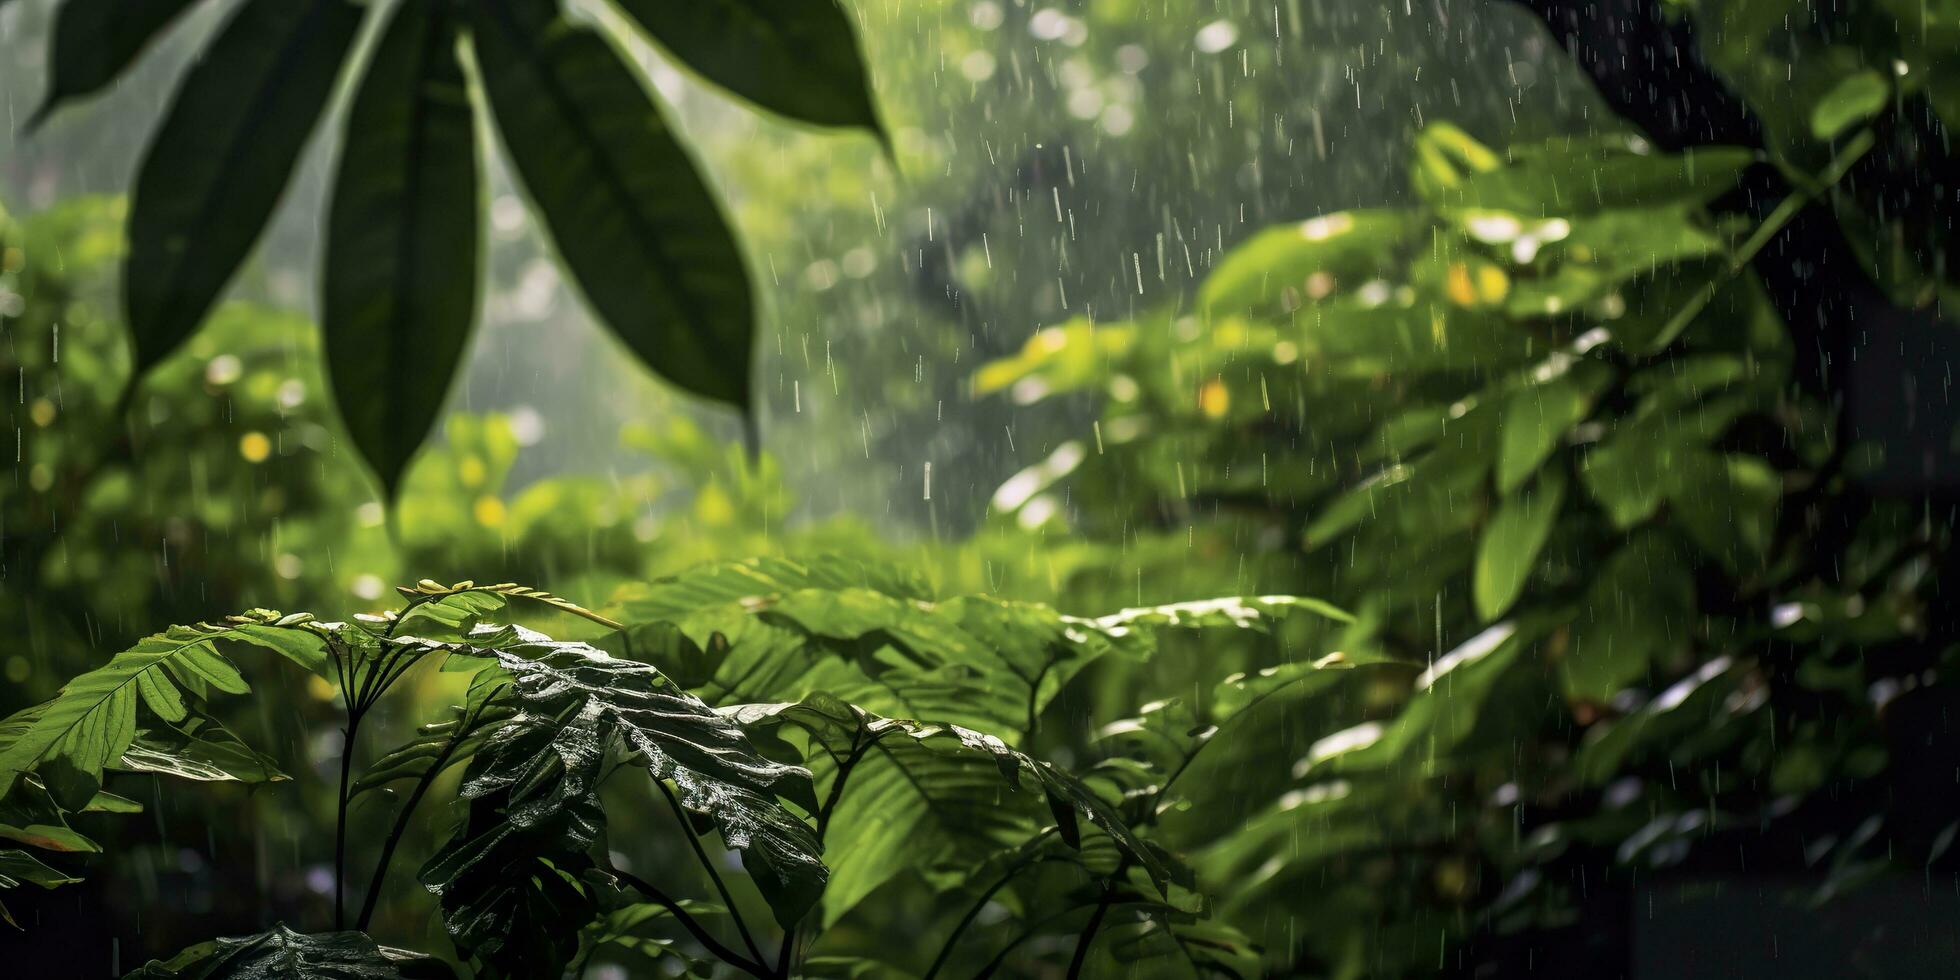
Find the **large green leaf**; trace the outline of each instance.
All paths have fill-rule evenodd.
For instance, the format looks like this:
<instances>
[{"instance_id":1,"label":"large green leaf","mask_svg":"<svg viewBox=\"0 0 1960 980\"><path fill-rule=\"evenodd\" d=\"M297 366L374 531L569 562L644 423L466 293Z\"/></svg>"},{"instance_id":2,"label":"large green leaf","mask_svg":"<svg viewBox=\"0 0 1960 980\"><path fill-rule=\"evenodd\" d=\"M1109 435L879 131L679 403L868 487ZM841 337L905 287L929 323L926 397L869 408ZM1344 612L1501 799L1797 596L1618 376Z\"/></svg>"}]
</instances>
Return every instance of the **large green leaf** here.
<instances>
[{"instance_id":1,"label":"large green leaf","mask_svg":"<svg viewBox=\"0 0 1960 980\"><path fill-rule=\"evenodd\" d=\"M265 226L333 89L338 69L356 34L363 8L343 0L247 0L191 69L142 162L131 200L123 286L124 307L135 347L134 379L164 358L196 329Z\"/></svg>"},{"instance_id":2,"label":"large green leaf","mask_svg":"<svg viewBox=\"0 0 1960 980\"><path fill-rule=\"evenodd\" d=\"M109 84L135 61L147 46L197 0L65 0L58 9L52 33L49 84L40 107L35 113L30 128L69 100L93 94Z\"/></svg>"},{"instance_id":3,"label":"large green leaf","mask_svg":"<svg viewBox=\"0 0 1960 980\"><path fill-rule=\"evenodd\" d=\"M836 0L700 0L683 4L656 0L616 0L619 5L676 58L711 81L772 112L817 125L863 127L885 138L871 94L868 75L846 9Z\"/></svg>"},{"instance_id":4,"label":"large green leaf","mask_svg":"<svg viewBox=\"0 0 1960 980\"><path fill-rule=\"evenodd\" d=\"M472 823L482 834L505 835L494 821L476 816L484 806L510 815L560 814L576 828L604 821L596 796L599 769L608 748L617 745L637 757L653 778L673 781L683 806L713 818L727 846L741 851L749 872L784 924L796 922L816 901L827 876L814 833L778 797L810 802L812 795L806 770L765 759L755 751L740 728L679 688L651 665L616 659L583 643L559 642L520 627L479 626L459 652L495 659L496 668L511 676L511 698L520 711L487 735L471 767L464 795L472 800ZM424 873L424 881L457 904L474 900L447 882L476 873L490 845L472 846L460 835ZM490 935L480 909L445 906L452 933L464 941L477 934ZM513 914L507 907L491 918Z\"/></svg>"},{"instance_id":5,"label":"large green leaf","mask_svg":"<svg viewBox=\"0 0 1960 980\"><path fill-rule=\"evenodd\" d=\"M794 703L736 705L721 710L745 728L774 733L793 728L807 735L811 765L827 760L837 804L829 823L834 876L823 902L823 922L830 925L890 878L908 869L931 871L935 866L956 864L974 848L1014 846L1037 828L1028 821L1045 806L1067 840L1078 839L1078 818L1106 832L1130 858L1160 881L1168 875L1155 853L1145 846L1111 807L1070 773L1011 748L998 737L959 726L881 717L821 691ZM851 767L840 789L834 782L847 759ZM1017 799L1002 794L1003 787L1011 794L1027 789L1040 790Z\"/></svg>"},{"instance_id":6,"label":"large green leaf","mask_svg":"<svg viewBox=\"0 0 1960 980\"><path fill-rule=\"evenodd\" d=\"M478 68L505 148L559 253L599 318L649 367L682 389L748 409L754 307L744 260L716 201L660 110L617 51L593 29L564 20L553 0L485 0L469 5Z\"/></svg>"},{"instance_id":7,"label":"large green leaf","mask_svg":"<svg viewBox=\"0 0 1960 980\"><path fill-rule=\"evenodd\" d=\"M477 302L480 199L472 111L458 52L458 32L451 5L435 0L409 0L398 6L369 64L348 116L328 225L322 304L324 346L336 401L350 437L377 472L385 494L391 497L407 464L433 425L469 336Z\"/></svg>"},{"instance_id":8,"label":"large green leaf","mask_svg":"<svg viewBox=\"0 0 1960 980\"><path fill-rule=\"evenodd\" d=\"M191 946L167 960L153 961L126 976L132 980L446 980L455 974L441 959L421 953L379 945L364 933L351 931L301 935L280 924L265 932L248 937L219 939Z\"/></svg>"}]
</instances>

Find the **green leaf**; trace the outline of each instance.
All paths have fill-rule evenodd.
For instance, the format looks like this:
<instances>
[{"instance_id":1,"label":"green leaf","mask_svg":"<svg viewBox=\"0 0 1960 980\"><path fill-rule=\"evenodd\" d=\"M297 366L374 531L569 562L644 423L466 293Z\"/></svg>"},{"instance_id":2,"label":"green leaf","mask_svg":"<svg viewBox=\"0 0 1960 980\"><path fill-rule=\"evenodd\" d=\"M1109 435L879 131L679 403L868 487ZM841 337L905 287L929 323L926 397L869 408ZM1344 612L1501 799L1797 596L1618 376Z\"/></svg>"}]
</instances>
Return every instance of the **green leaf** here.
<instances>
[{"instance_id":1,"label":"green leaf","mask_svg":"<svg viewBox=\"0 0 1960 980\"><path fill-rule=\"evenodd\" d=\"M1809 122L1812 135L1821 140L1834 139L1884 110L1892 98L1892 88L1885 76L1875 69L1867 69L1849 75L1838 82L1811 107Z\"/></svg>"},{"instance_id":2,"label":"green leaf","mask_svg":"<svg viewBox=\"0 0 1960 980\"><path fill-rule=\"evenodd\" d=\"M280 924L265 932L247 937L219 939L191 946L167 960L154 960L126 976L132 980L354 980L449 980L455 974L441 959L421 953L379 945L364 933L351 931L301 935Z\"/></svg>"},{"instance_id":3,"label":"green leaf","mask_svg":"<svg viewBox=\"0 0 1960 980\"><path fill-rule=\"evenodd\" d=\"M350 437L379 476L385 497L393 498L405 468L437 418L471 330L477 305L480 196L472 109L457 51L458 33L450 5L434 0L409 0L398 5L374 53L348 114L328 224L322 304L324 347L336 401Z\"/></svg>"},{"instance_id":4,"label":"green leaf","mask_svg":"<svg viewBox=\"0 0 1960 980\"><path fill-rule=\"evenodd\" d=\"M1453 184L1417 185L1433 203L1446 206L1504 211L1527 217L1574 216L1619 209L1706 203L1731 189L1755 159L1753 151L1736 147L1703 147L1676 154L1654 152L1645 142L1619 135L1592 139L1563 139L1508 149L1504 164L1496 168L1461 174Z\"/></svg>"},{"instance_id":5,"label":"green leaf","mask_svg":"<svg viewBox=\"0 0 1960 980\"><path fill-rule=\"evenodd\" d=\"M1142 843L1114 810L1072 774L1011 748L998 737L964 727L882 717L821 691L794 703L735 705L721 712L745 728L769 732L789 725L807 734L812 744L806 761L856 759L840 791L829 825L834 877L824 896L823 923L830 925L900 871L948 862L973 846L1014 847L1037 829L1027 822L1032 812L1053 816L1066 839L1079 819L1100 829L1159 882L1169 875L1154 852ZM1010 793L1030 791L1019 797L1002 797L1003 787Z\"/></svg>"},{"instance_id":6,"label":"green leaf","mask_svg":"<svg viewBox=\"0 0 1960 980\"><path fill-rule=\"evenodd\" d=\"M24 884L34 884L47 889L80 882L82 879L68 875L46 865L29 852L17 849L0 849L0 891L19 887ZM18 928L18 924L7 911L4 904L0 904L0 918Z\"/></svg>"},{"instance_id":7,"label":"green leaf","mask_svg":"<svg viewBox=\"0 0 1960 980\"><path fill-rule=\"evenodd\" d=\"M57 10L52 31L49 84L41 105L27 125L32 130L67 101L99 92L130 66L170 24L198 0L65 0Z\"/></svg>"},{"instance_id":8,"label":"green leaf","mask_svg":"<svg viewBox=\"0 0 1960 980\"><path fill-rule=\"evenodd\" d=\"M1500 449L1496 469L1498 491L1508 494L1517 489L1544 463L1571 428L1587 417L1598 394L1611 378L1611 372L1592 362L1567 363L1562 370L1545 380L1523 386L1508 396L1503 409Z\"/></svg>"},{"instance_id":9,"label":"green leaf","mask_svg":"<svg viewBox=\"0 0 1960 980\"><path fill-rule=\"evenodd\" d=\"M494 113L502 143L564 262L599 318L650 368L680 388L748 410L754 304L744 260L715 199L642 84L608 42L590 28L563 20L552 0L487 0L469 5L480 80Z\"/></svg>"},{"instance_id":10,"label":"green leaf","mask_svg":"<svg viewBox=\"0 0 1960 980\"><path fill-rule=\"evenodd\" d=\"M1565 479L1561 472L1553 470L1542 473L1532 488L1506 497L1480 538L1473 574L1473 597L1479 614L1486 622L1501 616L1516 601L1548 538L1563 502Z\"/></svg>"},{"instance_id":11,"label":"green leaf","mask_svg":"<svg viewBox=\"0 0 1960 980\"><path fill-rule=\"evenodd\" d=\"M138 728L130 745L111 769L161 774L195 781L278 782L289 778L266 756L253 749L214 719L193 716L177 724L163 724Z\"/></svg>"},{"instance_id":12,"label":"green leaf","mask_svg":"<svg viewBox=\"0 0 1960 980\"><path fill-rule=\"evenodd\" d=\"M330 98L341 61L358 30L362 8L344 0L247 0L191 68L142 162L131 199L128 231L129 249L123 268L123 302L135 350L132 380L169 355L197 328L264 228L317 119Z\"/></svg>"},{"instance_id":13,"label":"green leaf","mask_svg":"<svg viewBox=\"0 0 1960 980\"><path fill-rule=\"evenodd\" d=\"M768 760L756 752L740 728L676 686L653 666L615 659L586 644L556 641L521 627L479 626L466 652L496 658L497 669L510 674L516 714L489 734L471 765L462 795L472 801L470 827L451 841L424 872L424 881L445 898L444 911L452 934L465 949L495 949L510 922L545 898L552 909L580 903L578 882L544 879L545 893L533 892L534 859L581 852L577 842L595 840L605 818L596 795L606 749L616 743L637 757L652 778L673 780L685 808L711 816L729 847L741 851L751 876L785 925L796 922L816 901L827 874L814 833L776 798L809 799L808 771ZM528 835L548 821L565 840L544 850ZM543 960L524 957L533 976L563 950L550 950ZM525 827L509 828L494 817L520 811ZM488 898L475 894L483 887L499 892Z\"/></svg>"},{"instance_id":14,"label":"green leaf","mask_svg":"<svg viewBox=\"0 0 1960 980\"><path fill-rule=\"evenodd\" d=\"M1570 645L1560 663L1560 678L1568 698L1607 703L1627 685L1644 679L1653 665L1675 651L1686 649L1694 622L1694 576L1681 551L1658 531L1639 533L1607 559L1588 590L1583 604L1573 620Z\"/></svg>"},{"instance_id":15,"label":"green leaf","mask_svg":"<svg viewBox=\"0 0 1960 980\"><path fill-rule=\"evenodd\" d=\"M618 4L673 56L714 83L772 112L815 125L863 127L890 142L877 117L868 75L846 8L835 0L706 0L676 4L659 0L618 0Z\"/></svg>"},{"instance_id":16,"label":"green leaf","mask_svg":"<svg viewBox=\"0 0 1960 980\"><path fill-rule=\"evenodd\" d=\"M367 766L351 788L358 795L404 779L422 779L432 771L439 772L472 758L492 733L512 718L516 710L509 697L510 679L501 670L480 670L472 681L465 704L454 708L455 718L420 726L416 737Z\"/></svg>"},{"instance_id":17,"label":"green leaf","mask_svg":"<svg viewBox=\"0 0 1960 980\"><path fill-rule=\"evenodd\" d=\"M327 629L306 619L281 627L276 614L263 612L229 626L177 626L146 638L100 667L72 678L53 701L32 709L26 725L0 728L0 796L4 796L24 772L38 772L61 807L72 811L86 804L98 790L103 769L121 762L136 743L139 704L167 723L181 723L191 716L186 696L202 697L211 690L238 695L250 690L231 662L216 649L218 641L231 640L269 646L305 664L311 660L303 646L310 643L315 654L323 642L315 631ZM140 752L137 766L147 763Z\"/></svg>"},{"instance_id":18,"label":"green leaf","mask_svg":"<svg viewBox=\"0 0 1960 980\"><path fill-rule=\"evenodd\" d=\"M1199 295L1200 307L1215 316L1260 313L1278 316L1337 291L1349 291L1367 281L1386 278L1395 267L1398 252L1411 241L1424 220L1417 212L1381 209L1338 212L1262 231L1230 251L1206 279Z\"/></svg>"},{"instance_id":19,"label":"green leaf","mask_svg":"<svg viewBox=\"0 0 1960 980\"><path fill-rule=\"evenodd\" d=\"M46 850L64 853L92 853L101 851L100 845L70 827L65 813L58 807L44 784L33 776L27 776L17 781L11 791L0 802L0 838Z\"/></svg>"}]
</instances>

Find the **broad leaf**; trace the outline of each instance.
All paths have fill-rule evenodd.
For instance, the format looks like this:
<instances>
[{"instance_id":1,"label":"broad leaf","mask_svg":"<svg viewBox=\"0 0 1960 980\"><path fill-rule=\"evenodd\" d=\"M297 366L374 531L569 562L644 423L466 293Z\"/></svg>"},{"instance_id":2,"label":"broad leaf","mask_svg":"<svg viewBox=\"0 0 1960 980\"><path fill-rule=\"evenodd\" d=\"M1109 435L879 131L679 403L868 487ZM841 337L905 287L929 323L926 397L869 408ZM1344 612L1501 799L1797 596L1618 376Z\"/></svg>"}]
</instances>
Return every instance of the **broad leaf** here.
<instances>
[{"instance_id":1,"label":"broad leaf","mask_svg":"<svg viewBox=\"0 0 1960 980\"><path fill-rule=\"evenodd\" d=\"M247 0L191 68L142 162L131 201L123 279L124 307L134 345L133 380L170 354L196 329L264 228L333 89L340 62L354 40L363 8L344 0Z\"/></svg>"},{"instance_id":2,"label":"broad leaf","mask_svg":"<svg viewBox=\"0 0 1960 980\"><path fill-rule=\"evenodd\" d=\"M153 961L127 975L132 980L383 980L447 980L455 974L440 958L378 944L364 933L351 931L301 935L280 923L267 932L248 937L219 939L191 946L167 960Z\"/></svg>"},{"instance_id":3,"label":"broad leaf","mask_svg":"<svg viewBox=\"0 0 1960 980\"><path fill-rule=\"evenodd\" d=\"M672 55L716 84L764 108L796 120L819 125L862 127L889 141L877 118L867 73L847 11L837 0L700 0L683 4L652 0L618 0L620 6Z\"/></svg>"},{"instance_id":4,"label":"broad leaf","mask_svg":"<svg viewBox=\"0 0 1960 980\"><path fill-rule=\"evenodd\" d=\"M49 84L41 105L29 123L30 130L67 101L96 93L114 81L181 14L198 0L65 0L58 9L52 33Z\"/></svg>"},{"instance_id":5,"label":"broad leaf","mask_svg":"<svg viewBox=\"0 0 1960 980\"><path fill-rule=\"evenodd\" d=\"M472 845L461 835L424 871L424 881L456 903L471 903L470 889L455 889L448 882L477 873L486 854L501 853L503 829L481 812L487 807L519 821L549 820L566 824L567 841L595 836L604 817L596 798L598 776L608 748L617 746L636 757L653 778L672 780L685 807L713 818L726 845L741 852L753 879L785 925L799 920L821 893L826 875L814 833L777 798L811 801L808 772L758 755L740 728L673 684L653 666L613 658L586 644L554 641L524 628L479 626L462 652L495 658L496 668L511 676L511 697L520 712L488 734L470 769L463 795L472 800L472 825L495 838ZM473 935L494 933L482 921L516 914L509 902L495 913L445 906L452 933L465 943ZM506 861L504 872L526 866Z\"/></svg>"},{"instance_id":6,"label":"broad leaf","mask_svg":"<svg viewBox=\"0 0 1960 980\"><path fill-rule=\"evenodd\" d=\"M376 471L385 495L392 498L404 469L437 418L469 335L477 303L480 196L471 105L457 51L458 33L451 6L436 0L409 0L398 5L369 64L348 114L328 225L321 321L329 372L340 414L352 440Z\"/></svg>"},{"instance_id":7,"label":"broad leaf","mask_svg":"<svg viewBox=\"0 0 1960 980\"><path fill-rule=\"evenodd\" d=\"M748 410L754 313L746 266L719 206L662 113L616 50L593 29L563 19L554 0L485 0L468 5L481 85L494 112L502 143L564 262L596 314L650 369L685 390Z\"/></svg>"}]
</instances>

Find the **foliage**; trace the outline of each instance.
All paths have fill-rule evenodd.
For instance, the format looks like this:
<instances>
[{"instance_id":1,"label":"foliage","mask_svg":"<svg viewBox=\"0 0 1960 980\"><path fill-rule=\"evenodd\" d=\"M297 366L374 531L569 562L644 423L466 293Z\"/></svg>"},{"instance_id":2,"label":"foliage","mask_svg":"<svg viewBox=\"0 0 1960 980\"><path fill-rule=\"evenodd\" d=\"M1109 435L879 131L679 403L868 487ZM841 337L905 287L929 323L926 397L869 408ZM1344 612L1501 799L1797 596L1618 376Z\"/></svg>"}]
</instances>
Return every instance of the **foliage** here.
<instances>
[{"instance_id":1,"label":"foliage","mask_svg":"<svg viewBox=\"0 0 1960 980\"><path fill-rule=\"evenodd\" d=\"M366 62L347 119L326 244L323 334L335 393L351 436L391 497L405 466L437 417L475 316L479 258L478 110L492 120L563 260L599 316L640 360L686 390L750 411L751 301L747 269L717 203L657 104L615 48L620 32L643 29L672 54L765 109L814 124L880 129L848 18L837 4L718 0L675 14L656 4L626 3L621 9L634 23L597 28L567 18L558 0L501 0L479 4L408 0L369 6L388 21ZM342 74L353 74L366 7L344 0L260 0L239 5L186 77L140 165L128 221L129 254L122 271L123 305L134 343L133 386L197 330L261 234ZM145 5L134 17L98 0L64 3L53 31L49 92L35 119L108 86L193 4L179 0ZM767 40L784 54L729 72L728 44Z\"/></svg>"},{"instance_id":2,"label":"foliage","mask_svg":"<svg viewBox=\"0 0 1960 980\"><path fill-rule=\"evenodd\" d=\"M1392 974L1422 970L1424 934L1468 935L1465 915L1505 931L1555 928L1567 918L1566 868L1675 866L1717 834L1849 835L1870 808L1843 813L1811 794L1890 779L1875 704L1856 692L1902 684L1929 664L1920 641L1943 529L1903 509L1843 510L1861 454L1833 438L1829 410L1789 385L1792 341L1745 265L1779 216L1755 227L1707 209L1755 162L1749 153L1718 148L1662 155L1634 136L1570 139L1493 151L1449 124L1433 123L1414 141L1416 208L1333 213L1259 233L1219 263L1190 306L1126 322L1074 321L1039 332L1018 355L981 368L976 385L1027 402L1083 391L1103 396L1101 419L1000 489L994 505L1022 525L1107 534L1142 522L1196 534L1236 534L1305 556L1293 584L1356 609L1344 647L1430 665L1384 678L1368 703L1329 701L1269 721L1293 772L1232 780L1190 813L1264 807L1244 826L1198 816L1170 821L1208 887L1229 891L1228 917L1274 924L1265 941L1304 968L1360 970L1356 938L1374 928L1367 962ZM1428 874L1422 888L1382 893L1365 882ZM1894 845L1924 855L1930 841L1902 827ZM1879 661L1847 662L1851 649L1895 649ZM1302 882L1347 881L1334 899ZM1654 776L1699 771L1693 783Z\"/></svg>"},{"instance_id":3,"label":"foliage","mask_svg":"<svg viewBox=\"0 0 1960 980\"><path fill-rule=\"evenodd\" d=\"M251 691L232 657L257 648L330 681L344 710L334 867L334 932L300 934L280 925L258 936L199 945L132 976L446 976L442 960L377 945L365 935L395 851L420 801L453 767L464 767L455 795L464 820L420 872L459 956L481 976L555 976L594 953L590 943L667 930L663 941L632 940L631 948L699 970L715 960L758 977L788 976L824 955L824 933L898 875L921 874L952 887L1006 870L989 897L1038 860L1070 865L1084 880L1059 913L1026 917L1030 932L1074 932L1068 913L1093 909L1072 949L1076 973L1112 905L1145 917L1122 925L1207 954L1245 956L1229 928L1201 924L1206 910L1178 856L1144 834L1157 817L1117 780L1090 781L1023 749L1017 704L998 735L960 724L888 717L828 692L861 692L875 704L950 708L1009 682L1027 682L1030 720L1046 705L1044 675L1063 676L1102 656L1149 657L1157 628L1263 628L1270 617L1297 606L1341 618L1332 606L1285 598L1219 600L1081 619L1040 606L969 597L933 603L901 572L832 562L803 565L781 560L704 567L654 584L620 607L630 626L533 588L467 583L405 587L401 607L345 623L257 610L217 624L171 627L69 681L55 698L0 721L0 834L54 855L94 850L69 825L91 811L136 812L142 807L103 790L110 770L131 770L200 779L272 779L273 767L221 725L208 707L217 696ZM602 795L615 774L639 768L666 801L740 937L740 948L702 923L707 909L672 897L671 874L641 876L617 864L606 830L619 805ZM469 676L464 704L356 777L351 764L363 723L402 678L426 663ZM396 810L351 932L346 930L347 809L355 798L408 779L415 787ZM513 601L605 624L610 643L647 655L644 663L502 620ZM746 878L783 933L777 953L766 954L703 840L741 854ZM53 887L73 880L21 848L4 851L9 881ZM768 692L794 700L711 706L675 682L726 694ZM1143 937L1124 939L1125 955L1164 955ZM948 953L974 917L967 915L944 941ZM1030 683L1023 672L1037 657L1044 666ZM742 680L711 679L733 665Z\"/></svg>"}]
</instances>

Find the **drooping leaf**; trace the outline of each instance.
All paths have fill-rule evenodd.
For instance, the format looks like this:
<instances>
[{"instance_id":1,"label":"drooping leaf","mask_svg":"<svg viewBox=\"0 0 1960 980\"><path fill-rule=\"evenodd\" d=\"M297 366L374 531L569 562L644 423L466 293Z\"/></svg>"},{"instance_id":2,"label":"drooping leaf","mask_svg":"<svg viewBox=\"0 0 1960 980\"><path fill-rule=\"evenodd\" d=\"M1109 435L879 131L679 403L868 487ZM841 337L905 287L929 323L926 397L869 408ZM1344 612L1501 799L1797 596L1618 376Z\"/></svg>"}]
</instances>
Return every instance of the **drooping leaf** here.
<instances>
[{"instance_id":1,"label":"drooping leaf","mask_svg":"<svg viewBox=\"0 0 1960 980\"><path fill-rule=\"evenodd\" d=\"M58 807L42 781L30 775L17 780L12 789L0 802L0 838L46 850L64 853L92 853L101 851L100 845L75 830L68 824L67 815Z\"/></svg>"},{"instance_id":2,"label":"drooping leaf","mask_svg":"<svg viewBox=\"0 0 1960 980\"><path fill-rule=\"evenodd\" d=\"M134 346L134 379L171 353L194 331L252 247L269 218L333 88L339 65L355 37L363 8L344 0L249 0L228 21L185 78L140 167L131 200L123 284L124 307Z\"/></svg>"},{"instance_id":3,"label":"drooping leaf","mask_svg":"<svg viewBox=\"0 0 1960 980\"><path fill-rule=\"evenodd\" d=\"M132 980L388 980L450 980L455 974L440 958L378 944L364 933L351 931L301 935L280 924L266 932L247 937L219 939L191 946L167 960L154 960L126 976Z\"/></svg>"},{"instance_id":4,"label":"drooping leaf","mask_svg":"<svg viewBox=\"0 0 1960 980\"><path fill-rule=\"evenodd\" d=\"M99 788L102 769L121 762L136 743L139 704L169 726L185 722L192 715L187 696L200 697L213 690L231 694L245 694L250 688L216 645L227 640L266 647L317 671L327 626L306 618L286 623L275 613L263 612L222 625L177 626L146 638L100 667L72 678L53 701L32 709L28 724L0 729L0 798L27 772L38 772L60 807L72 811L86 804ZM151 758L139 751L137 765Z\"/></svg>"},{"instance_id":5,"label":"drooping leaf","mask_svg":"<svg viewBox=\"0 0 1960 980\"><path fill-rule=\"evenodd\" d=\"M94 94L116 80L175 19L198 0L65 0L58 9L52 31L49 84L42 102L29 123L30 130L67 101Z\"/></svg>"},{"instance_id":6,"label":"drooping leaf","mask_svg":"<svg viewBox=\"0 0 1960 980\"><path fill-rule=\"evenodd\" d=\"M111 768L168 775L196 781L275 782L289 779L269 758L253 749L214 719L192 716L176 724L160 723L147 727L139 726L130 745Z\"/></svg>"},{"instance_id":7,"label":"drooping leaf","mask_svg":"<svg viewBox=\"0 0 1960 980\"><path fill-rule=\"evenodd\" d=\"M505 148L561 257L596 315L654 372L685 390L748 410L754 306L745 264L718 204L654 100L611 44L591 28L565 21L553 0L486 0L468 5L480 77Z\"/></svg>"},{"instance_id":8,"label":"drooping leaf","mask_svg":"<svg viewBox=\"0 0 1960 980\"><path fill-rule=\"evenodd\" d=\"M846 8L835 0L703 0L691 3L667 3L656 0L620 0L620 6L678 60L718 85L766 109L793 119L822 126L853 126L868 129L887 142L873 102L868 74Z\"/></svg>"},{"instance_id":9,"label":"drooping leaf","mask_svg":"<svg viewBox=\"0 0 1960 980\"><path fill-rule=\"evenodd\" d=\"M1516 601L1549 536L1563 502L1566 478L1557 470L1547 470L1528 488L1506 497L1480 538L1473 573L1473 597L1480 616L1487 621L1502 615Z\"/></svg>"},{"instance_id":10,"label":"drooping leaf","mask_svg":"<svg viewBox=\"0 0 1960 980\"><path fill-rule=\"evenodd\" d=\"M403 471L437 418L474 321L477 297L480 199L472 111L458 52L458 31L451 6L435 0L412 0L398 5L369 63L348 115L328 223L322 305L322 326L327 363L340 415L353 441L378 475L385 495L392 498Z\"/></svg>"},{"instance_id":11,"label":"drooping leaf","mask_svg":"<svg viewBox=\"0 0 1960 980\"><path fill-rule=\"evenodd\" d=\"M63 885L77 883L83 879L70 876L46 865L29 852L18 849L5 848L0 850L0 893L27 883L50 889ZM18 928L18 924L7 910L4 904L0 904L0 919Z\"/></svg>"},{"instance_id":12,"label":"drooping leaf","mask_svg":"<svg viewBox=\"0 0 1960 980\"><path fill-rule=\"evenodd\" d=\"M1659 531L1640 532L1605 560L1572 621L1570 645L1559 666L1562 686L1568 698L1607 703L1627 685L1643 680L1657 664L1687 646L1694 619L1694 585L1692 569L1681 549Z\"/></svg>"}]
</instances>

